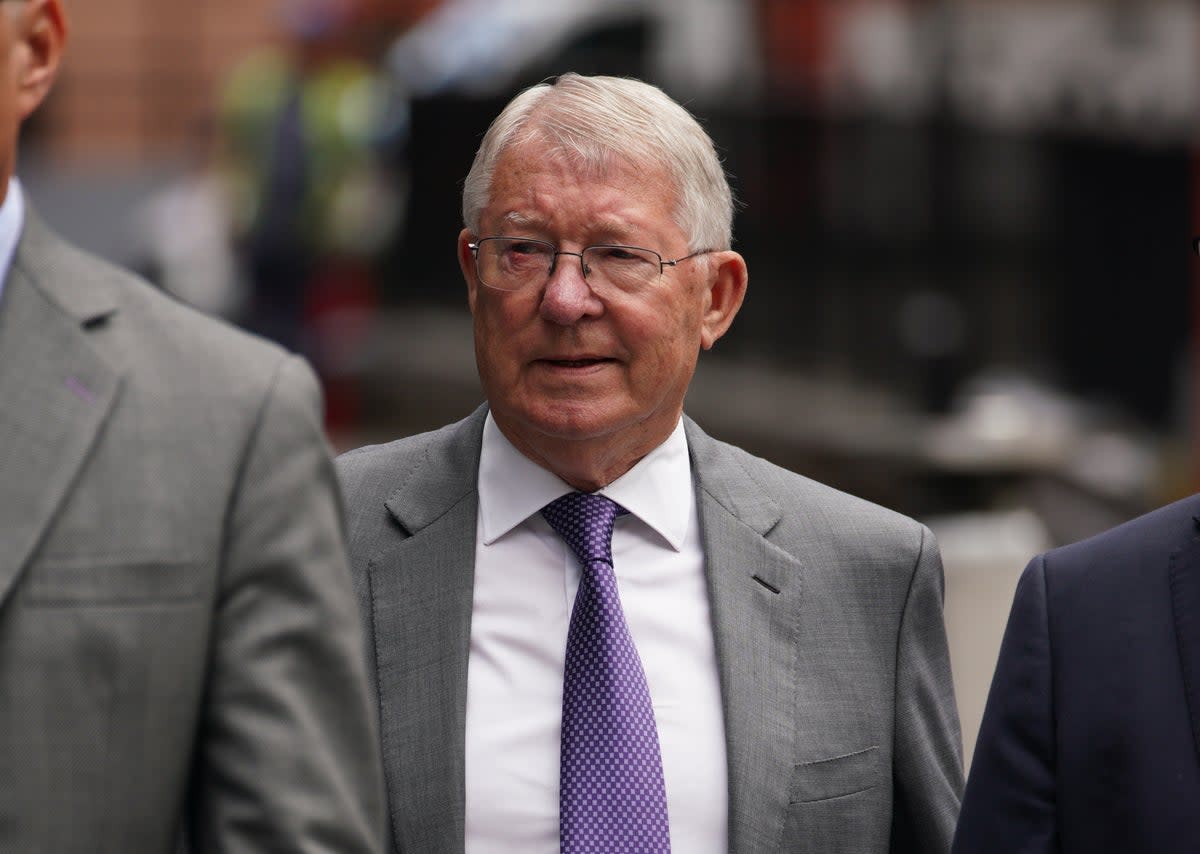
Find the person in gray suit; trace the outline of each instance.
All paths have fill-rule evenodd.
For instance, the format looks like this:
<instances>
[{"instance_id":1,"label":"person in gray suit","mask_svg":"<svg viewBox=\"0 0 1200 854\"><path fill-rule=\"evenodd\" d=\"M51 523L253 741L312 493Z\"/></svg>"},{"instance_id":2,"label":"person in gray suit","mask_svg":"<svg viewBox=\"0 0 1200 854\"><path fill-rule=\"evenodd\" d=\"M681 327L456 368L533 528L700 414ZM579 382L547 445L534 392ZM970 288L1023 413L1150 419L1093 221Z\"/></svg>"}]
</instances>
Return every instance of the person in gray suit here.
<instances>
[{"instance_id":1,"label":"person in gray suit","mask_svg":"<svg viewBox=\"0 0 1200 854\"><path fill-rule=\"evenodd\" d=\"M567 74L518 94L488 129L466 181L458 253L473 319L477 365L488 403L464 420L436 431L350 452L337 460L349 514L351 563L367 628L366 654L375 673L393 850L404 852L794 852L947 852L962 786L961 749L942 615L943 572L933 535L918 523L785 470L708 436L682 409L700 350L710 349L732 324L747 288L747 264L731 245L732 193L711 141L689 113L653 86L634 80Z\"/></svg>"},{"instance_id":2,"label":"person in gray suit","mask_svg":"<svg viewBox=\"0 0 1200 854\"><path fill-rule=\"evenodd\" d=\"M19 126L47 95L65 44L66 24L59 0L1 0L0 10L0 310L0 850L7 852L268 852L381 852L385 815L375 716L360 650L360 626L347 564L336 479L321 431L319 389L308 366L279 348L204 317L131 276L67 245L27 207L13 170Z\"/></svg>"}]
</instances>

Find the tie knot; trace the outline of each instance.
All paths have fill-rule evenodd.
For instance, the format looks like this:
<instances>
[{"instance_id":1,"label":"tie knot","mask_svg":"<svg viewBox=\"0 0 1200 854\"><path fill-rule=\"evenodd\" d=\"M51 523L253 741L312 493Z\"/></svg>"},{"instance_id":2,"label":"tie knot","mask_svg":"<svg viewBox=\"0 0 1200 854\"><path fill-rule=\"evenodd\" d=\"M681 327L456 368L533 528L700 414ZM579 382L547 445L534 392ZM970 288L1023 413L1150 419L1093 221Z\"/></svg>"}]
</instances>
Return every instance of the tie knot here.
<instances>
[{"instance_id":1,"label":"tie knot","mask_svg":"<svg viewBox=\"0 0 1200 854\"><path fill-rule=\"evenodd\" d=\"M564 495L544 507L541 512L544 518L574 552L582 564L587 565L596 559L612 565L611 540L615 518L628 512L617 503L602 495L576 492Z\"/></svg>"}]
</instances>

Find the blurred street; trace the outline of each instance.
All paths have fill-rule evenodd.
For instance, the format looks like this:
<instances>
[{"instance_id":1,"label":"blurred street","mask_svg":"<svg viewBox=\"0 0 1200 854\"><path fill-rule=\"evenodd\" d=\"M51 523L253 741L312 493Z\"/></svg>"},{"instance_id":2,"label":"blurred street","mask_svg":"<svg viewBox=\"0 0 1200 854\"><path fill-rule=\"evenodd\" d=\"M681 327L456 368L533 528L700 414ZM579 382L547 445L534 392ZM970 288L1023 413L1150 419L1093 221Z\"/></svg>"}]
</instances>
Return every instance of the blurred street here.
<instances>
[{"instance_id":1,"label":"blurred street","mask_svg":"<svg viewBox=\"0 0 1200 854\"><path fill-rule=\"evenodd\" d=\"M149 15L149 0L75 1L72 57L59 90L31 128L18 170L38 213L77 244L138 271L175 296L304 353L325 383L330 440L339 451L408 435L464 417L481 402L464 288L455 258L462 182L486 124L515 91L566 70L642 77L687 104L718 143L739 200L734 243L751 270L746 306L727 338L701 359L686 410L708 432L786 467L917 518L938 534L946 567L946 615L968 759L1016 580L1034 553L1093 534L1200 488L1200 267L1188 244L1200 225L1200 10L1188 0L1129 3L900 0L659 0L499 2L488 0L215 0Z\"/></svg>"}]
</instances>

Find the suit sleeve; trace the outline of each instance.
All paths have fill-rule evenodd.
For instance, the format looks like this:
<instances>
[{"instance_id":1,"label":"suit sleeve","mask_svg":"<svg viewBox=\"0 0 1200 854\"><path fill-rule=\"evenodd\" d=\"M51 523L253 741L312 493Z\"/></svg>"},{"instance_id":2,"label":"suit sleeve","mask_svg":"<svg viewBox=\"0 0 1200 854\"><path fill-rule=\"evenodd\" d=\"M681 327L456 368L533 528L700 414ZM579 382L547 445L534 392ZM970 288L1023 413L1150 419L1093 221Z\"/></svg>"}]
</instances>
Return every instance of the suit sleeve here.
<instances>
[{"instance_id":1,"label":"suit sleeve","mask_svg":"<svg viewBox=\"0 0 1200 854\"><path fill-rule=\"evenodd\" d=\"M319 388L311 371L302 360L290 357L281 363L248 445L228 517L203 716L198 737L190 827L193 851L273 851L357 853L382 851L384 803L375 711L370 701L357 612L346 558L340 498L321 428Z\"/></svg>"},{"instance_id":2,"label":"suit sleeve","mask_svg":"<svg viewBox=\"0 0 1200 854\"><path fill-rule=\"evenodd\" d=\"M895 801L891 851L930 854L949 851L962 793L962 747L943 616L944 581L940 554L932 532L922 527L921 549L912 577L901 624L897 655L894 762Z\"/></svg>"},{"instance_id":3,"label":"suit sleeve","mask_svg":"<svg viewBox=\"0 0 1200 854\"><path fill-rule=\"evenodd\" d=\"M1019 581L980 728L954 847L955 854L1050 854L1058 851L1054 756L1054 715L1052 691L1052 664L1049 635L1044 556L1032 560Z\"/></svg>"}]
</instances>

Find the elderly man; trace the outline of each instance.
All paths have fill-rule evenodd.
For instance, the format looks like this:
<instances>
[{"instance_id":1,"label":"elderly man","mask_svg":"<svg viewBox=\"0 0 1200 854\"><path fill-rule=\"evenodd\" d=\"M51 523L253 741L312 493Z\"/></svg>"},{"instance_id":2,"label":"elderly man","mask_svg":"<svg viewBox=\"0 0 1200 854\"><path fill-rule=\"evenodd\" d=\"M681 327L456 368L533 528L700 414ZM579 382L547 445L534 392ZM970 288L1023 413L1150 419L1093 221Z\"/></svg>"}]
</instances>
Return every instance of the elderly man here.
<instances>
[{"instance_id":1,"label":"elderly man","mask_svg":"<svg viewBox=\"0 0 1200 854\"><path fill-rule=\"evenodd\" d=\"M712 347L733 322L746 290L746 264L730 247L732 195L711 142L692 116L660 91L638 81L568 74L519 94L490 126L466 181L458 252L474 320L476 355L487 405L465 420L435 432L350 453L339 460L351 518L351 549L379 698L394 847L405 852L820 852L947 851L961 786L959 737L941 615L942 566L930 532L907 519L797 476L706 436L681 410L699 352Z\"/></svg>"},{"instance_id":2,"label":"elderly man","mask_svg":"<svg viewBox=\"0 0 1200 854\"><path fill-rule=\"evenodd\" d=\"M67 30L59 0L0 1L0 447L0 850L7 852L172 854L182 835L189 851L371 853L383 849L384 804L375 725L344 545L333 468L322 439L318 390L310 369L278 348L203 317L128 275L68 246L27 208L13 170L19 126L43 100L56 73Z\"/></svg>"}]
</instances>

